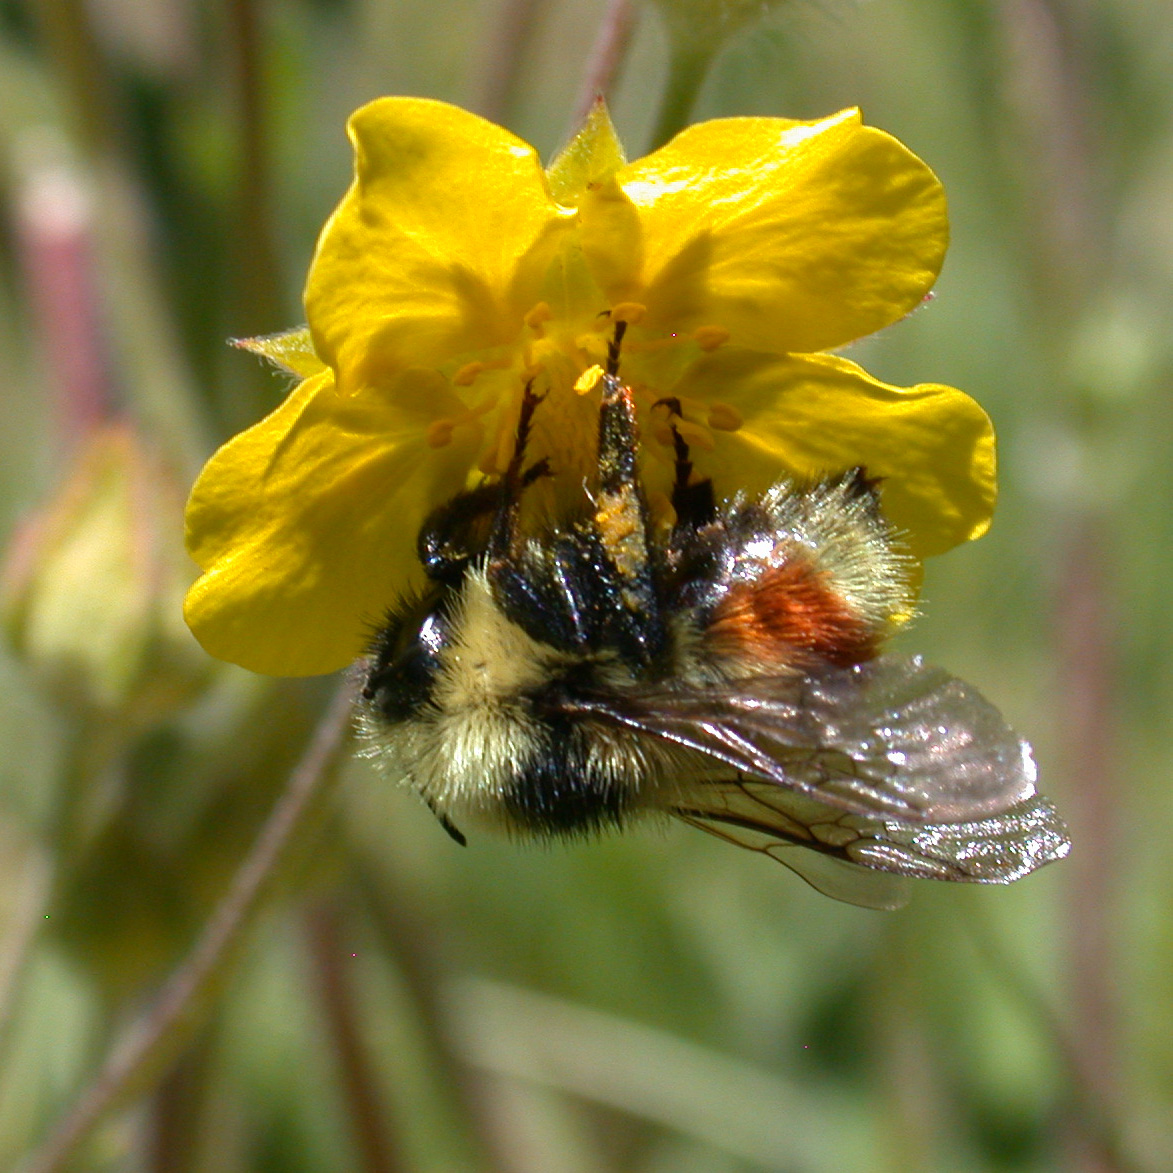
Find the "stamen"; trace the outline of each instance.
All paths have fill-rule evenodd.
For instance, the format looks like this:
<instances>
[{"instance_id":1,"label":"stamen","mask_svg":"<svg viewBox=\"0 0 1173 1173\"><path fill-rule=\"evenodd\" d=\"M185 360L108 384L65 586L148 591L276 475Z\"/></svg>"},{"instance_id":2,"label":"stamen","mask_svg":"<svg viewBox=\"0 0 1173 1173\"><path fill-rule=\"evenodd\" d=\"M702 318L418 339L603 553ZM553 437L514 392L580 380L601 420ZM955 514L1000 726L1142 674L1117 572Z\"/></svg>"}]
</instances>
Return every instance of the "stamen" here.
<instances>
[{"instance_id":1,"label":"stamen","mask_svg":"<svg viewBox=\"0 0 1173 1173\"><path fill-rule=\"evenodd\" d=\"M671 468L675 468L675 450L674 439L669 429L665 435L650 433L657 443L643 445L643 451L661 466Z\"/></svg>"},{"instance_id":2,"label":"stamen","mask_svg":"<svg viewBox=\"0 0 1173 1173\"><path fill-rule=\"evenodd\" d=\"M617 323L623 323L627 325L634 325L641 321L647 312L647 307L641 303L633 302L624 302L612 307L610 313L611 319Z\"/></svg>"},{"instance_id":3,"label":"stamen","mask_svg":"<svg viewBox=\"0 0 1173 1173\"><path fill-rule=\"evenodd\" d=\"M502 474L507 467L512 445L513 427L510 421L513 413L506 408L498 412L495 422L495 431L490 441L482 450L477 466L479 471L488 476L496 476Z\"/></svg>"},{"instance_id":4,"label":"stamen","mask_svg":"<svg viewBox=\"0 0 1173 1173\"><path fill-rule=\"evenodd\" d=\"M715 325L706 325L695 330L692 336L702 351L713 351L730 339L730 332L725 328Z\"/></svg>"},{"instance_id":5,"label":"stamen","mask_svg":"<svg viewBox=\"0 0 1173 1173\"><path fill-rule=\"evenodd\" d=\"M462 366L453 377L453 384L457 386L468 386L472 384L480 373L486 369L486 363L478 361L473 361Z\"/></svg>"},{"instance_id":6,"label":"stamen","mask_svg":"<svg viewBox=\"0 0 1173 1173\"><path fill-rule=\"evenodd\" d=\"M538 337L544 337L544 323L551 320L554 316L554 312L547 302L541 301L530 309L524 318L525 325L535 332Z\"/></svg>"},{"instance_id":7,"label":"stamen","mask_svg":"<svg viewBox=\"0 0 1173 1173\"><path fill-rule=\"evenodd\" d=\"M674 334L666 337L658 339L633 341L626 343L626 348L630 353L650 354L679 345L682 339Z\"/></svg>"},{"instance_id":8,"label":"stamen","mask_svg":"<svg viewBox=\"0 0 1173 1173\"><path fill-rule=\"evenodd\" d=\"M712 451L715 447L715 442L709 429L701 425L677 416L672 422L672 426L676 431L688 444L698 446L707 451Z\"/></svg>"},{"instance_id":9,"label":"stamen","mask_svg":"<svg viewBox=\"0 0 1173 1173\"><path fill-rule=\"evenodd\" d=\"M586 394L593 390L605 373L600 365L594 364L581 374L574 383L574 391L580 395Z\"/></svg>"},{"instance_id":10,"label":"stamen","mask_svg":"<svg viewBox=\"0 0 1173 1173\"><path fill-rule=\"evenodd\" d=\"M721 431L735 432L739 430L744 422L742 414L733 406L719 402L710 405L707 418L708 426Z\"/></svg>"},{"instance_id":11,"label":"stamen","mask_svg":"<svg viewBox=\"0 0 1173 1173\"><path fill-rule=\"evenodd\" d=\"M433 449L443 448L451 443L457 423L456 419L444 418L433 421L428 427L425 434L426 443Z\"/></svg>"},{"instance_id":12,"label":"stamen","mask_svg":"<svg viewBox=\"0 0 1173 1173\"><path fill-rule=\"evenodd\" d=\"M647 493L647 506L652 526L660 532L669 532L675 527L677 520L677 512L666 494L657 490Z\"/></svg>"},{"instance_id":13,"label":"stamen","mask_svg":"<svg viewBox=\"0 0 1173 1173\"><path fill-rule=\"evenodd\" d=\"M482 372L490 370L504 370L509 368L512 360L505 358L485 362L481 361L474 361L466 364L457 370L452 379L454 386L470 386Z\"/></svg>"},{"instance_id":14,"label":"stamen","mask_svg":"<svg viewBox=\"0 0 1173 1173\"><path fill-rule=\"evenodd\" d=\"M670 398L661 398L654 403L650 409L650 433L657 443L666 448L675 448L675 434L674 423L681 418L677 409L677 401Z\"/></svg>"},{"instance_id":15,"label":"stamen","mask_svg":"<svg viewBox=\"0 0 1173 1173\"><path fill-rule=\"evenodd\" d=\"M590 364L596 363L601 366L607 356L607 340L600 334L592 332L579 335L574 340L575 346Z\"/></svg>"}]
</instances>

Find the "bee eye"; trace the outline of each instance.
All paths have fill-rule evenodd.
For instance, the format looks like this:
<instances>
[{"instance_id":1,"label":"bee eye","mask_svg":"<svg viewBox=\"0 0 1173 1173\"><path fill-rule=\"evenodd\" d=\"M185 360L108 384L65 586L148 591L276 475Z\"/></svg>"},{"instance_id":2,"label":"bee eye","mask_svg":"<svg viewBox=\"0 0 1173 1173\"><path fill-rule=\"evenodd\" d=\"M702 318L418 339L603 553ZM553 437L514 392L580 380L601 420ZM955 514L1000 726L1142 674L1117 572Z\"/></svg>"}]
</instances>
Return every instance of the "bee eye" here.
<instances>
[{"instance_id":1,"label":"bee eye","mask_svg":"<svg viewBox=\"0 0 1173 1173\"><path fill-rule=\"evenodd\" d=\"M379 658L368 677L363 693L389 721L402 721L416 714L428 703L439 666L439 657L446 641L446 626L441 614L434 612L427 615L413 635L395 641L395 646Z\"/></svg>"}]
</instances>

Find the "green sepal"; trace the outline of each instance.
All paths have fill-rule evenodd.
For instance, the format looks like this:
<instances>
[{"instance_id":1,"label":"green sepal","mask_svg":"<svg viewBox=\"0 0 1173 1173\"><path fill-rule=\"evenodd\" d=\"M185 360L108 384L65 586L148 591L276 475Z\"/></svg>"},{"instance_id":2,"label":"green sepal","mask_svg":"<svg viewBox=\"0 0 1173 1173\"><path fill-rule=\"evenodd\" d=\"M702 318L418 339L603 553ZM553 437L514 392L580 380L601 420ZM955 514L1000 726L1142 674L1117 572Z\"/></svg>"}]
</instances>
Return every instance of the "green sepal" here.
<instances>
[{"instance_id":1,"label":"green sepal","mask_svg":"<svg viewBox=\"0 0 1173 1173\"><path fill-rule=\"evenodd\" d=\"M626 156L609 115L605 100L601 96L596 99L581 126L548 167L546 174L552 196L560 204L567 207L576 207L588 189L615 175L626 163Z\"/></svg>"}]
</instances>

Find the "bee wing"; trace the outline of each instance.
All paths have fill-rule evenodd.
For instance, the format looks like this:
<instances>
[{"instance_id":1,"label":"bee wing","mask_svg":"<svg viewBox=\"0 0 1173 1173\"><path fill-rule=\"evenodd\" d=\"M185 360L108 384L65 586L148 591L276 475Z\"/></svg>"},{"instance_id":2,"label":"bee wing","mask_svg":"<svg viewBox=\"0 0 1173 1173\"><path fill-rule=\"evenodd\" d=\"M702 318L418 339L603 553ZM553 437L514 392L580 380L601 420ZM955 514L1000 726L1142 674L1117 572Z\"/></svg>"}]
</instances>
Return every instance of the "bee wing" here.
<instances>
[{"instance_id":1,"label":"bee wing","mask_svg":"<svg viewBox=\"0 0 1173 1173\"><path fill-rule=\"evenodd\" d=\"M746 782L731 781L724 783L709 782L700 785L688 796L696 802L672 811L680 819L727 842L759 852L791 869L819 892L847 903L880 910L893 910L903 907L911 897L910 879L898 873L870 868L846 860L834 849L808 850L819 845L808 826L794 815L778 809L778 802L765 804L766 810L753 810L757 803Z\"/></svg>"},{"instance_id":2,"label":"bee wing","mask_svg":"<svg viewBox=\"0 0 1173 1173\"><path fill-rule=\"evenodd\" d=\"M926 832L938 824L965 824L1015 808L1035 795L1036 769L1029 745L1009 728L1002 716L975 688L916 658L886 656L848 668L827 667L805 675L762 678L729 685L688 690L658 686L606 698L576 698L562 702L561 710L586 715L688 747L730 765L742 773L846 812L915 824Z\"/></svg>"},{"instance_id":3,"label":"bee wing","mask_svg":"<svg viewBox=\"0 0 1173 1173\"><path fill-rule=\"evenodd\" d=\"M1049 802L1037 795L1020 801L1001 813L960 823L920 824L848 813L760 780L742 777L724 780L702 780L686 785L684 801L672 812L691 825L729 841L767 855L791 868L818 890L837 899L867 907L888 909L901 907L909 898L908 878L987 883L1010 883L1047 862L1066 856L1069 846L1064 826Z\"/></svg>"}]
</instances>

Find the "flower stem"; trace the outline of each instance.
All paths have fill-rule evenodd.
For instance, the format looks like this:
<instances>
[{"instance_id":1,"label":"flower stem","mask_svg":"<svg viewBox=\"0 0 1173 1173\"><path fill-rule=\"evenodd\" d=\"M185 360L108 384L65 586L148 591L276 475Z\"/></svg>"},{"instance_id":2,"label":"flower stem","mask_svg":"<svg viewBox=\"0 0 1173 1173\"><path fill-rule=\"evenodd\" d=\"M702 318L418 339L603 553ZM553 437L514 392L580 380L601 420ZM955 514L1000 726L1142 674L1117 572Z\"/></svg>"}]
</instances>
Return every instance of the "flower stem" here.
<instances>
[{"instance_id":1,"label":"flower stem","mask_svg":"<svg viewBox=\"0 0 1173 1173\"><path fill-rule=\"evenodd\" d=\"M670 57L668 75L649 149L653 150L664 144L687 125L698 95L715 57L715 46L692 44L675 46Z\"/></svg>"},{"instance_id":2,"label":"flower stem","mask_svg":"<svg viewBox=\"0 0 1173 1173\"><path fill-rule=\"evenodd\" d=\"M589 57L573 113L570 131L571 135L581 126L598 97L608 98L613 87L631 42L636 24L636 12L633 0L610 0Z\"/></svg>"},{"instance_id":3,"label":"flower stem","mask_svg":"<svg viewBox=\"0 0 1173 1173\"><path fill-rule=\"evenodd\" d=\"M381 938L386 956L392 960L410 992L431 1065L441 1085L453 1096L454 1106L467 1131L469 1143L477 1148L476 1168L484 1173L502 1173L514 1167L501 1136L500 1122L493 1116L483 1074L455 1053L443 1002L446 974L438 954L437 943L428 925L393 888L393 880L361 859L357 862L356 885L371 925Z\"/></svg>"},{"instance_id":4,"label":"flower stem","mask_svg":"<svg viewBox=\"0 0 1173 1173\"><path fill-rule=\"evenodd\" d=\"M495 122L505 123L510 108L521 62L540 22L545 0L501 0L496 21L490 33L476 99L473 106L481 115Z\"/></svg>"},{"instance_id":5,"label":"flower stem","mask_svg":"<svg viewBox=\"0 0 1173 1173\"><path fill-rule=\"evenodd\" d=\"M198 1168L200 1141L205 1128L214 1046L214 1025L212 1031L206 1027L189 1043L160 1080L154 1091L147 1123L145 1166L147 1173L191 1173Z\"/></svg>"},{"instance_id":6,"label":"flower stem","mask_svg":"<svg viewBox=\"0 0 1173 1173\"><path fill-rule=\"evenodd\" d=\"M391 1116L383 1101L364 1036L348 961L344 949L341 911L335 898L309 912L306 917L306 932L323 1017L336 1057L356 1148L360 1156L363 1173L393 1173L408 1167L400 1151L401 1146L390 1125Z\"/></svg>"},{"instance_id":7,"label":"flower stem","mask_svg":"<svg viewBox=\"0 0 1173 1173\"><path fill-rule=\"evenodd\" d=\"M338 754L345 741L355 687L348 681L338 689L253 847L235 875L230 889L206 926L189 957L165 984L153 1008L114 1044L101 1068L43 1145L23 1167L23 1173L63 1173L72 1155L110 1109L150 1079L207 1015L214 994L243 943L247 928L266 900L328 792Z\"/></svg>"},{"instance_id":8,"label":"flower stem","mask_svg":"<svg viewBox=\"0 0 1173 1173\"><path fill-rule=\"evenodd\" d=\"M248 334L271 332L279 328L287 313L272 228L273 201L269 138L264 96L262 51L265 42L259 0L230 0L228 7L228 31L236 94L237 175L238 185L236 196L241 242L238 277L241 314L245 315L235 329Z\"/></svg>"}]
</instances>

